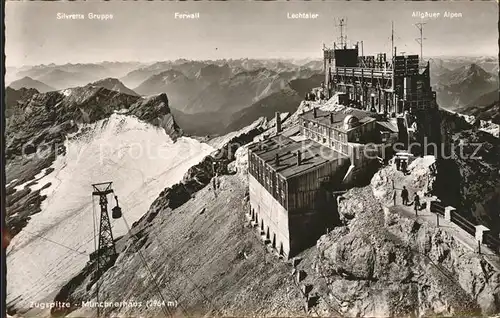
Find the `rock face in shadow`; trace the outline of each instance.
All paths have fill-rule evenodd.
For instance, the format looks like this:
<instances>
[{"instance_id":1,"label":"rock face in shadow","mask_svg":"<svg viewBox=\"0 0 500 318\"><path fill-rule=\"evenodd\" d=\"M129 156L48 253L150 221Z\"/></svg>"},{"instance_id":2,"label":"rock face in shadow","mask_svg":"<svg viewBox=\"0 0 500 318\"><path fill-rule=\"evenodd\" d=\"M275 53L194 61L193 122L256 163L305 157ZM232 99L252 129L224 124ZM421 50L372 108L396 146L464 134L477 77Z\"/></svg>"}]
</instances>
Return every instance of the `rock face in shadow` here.
<instances>
[{"instance_id":1,"label":"rock face in shadow","mask_svg":"<svg viewBox=\"0 0 500 318\"><path fill-rule=\"evenodd\" d=\"M496 234L500 233L500 222L498 210L500 203L500 139L493 136L465 122L464 118L453 115L446 115L443 121L443 135L447 137L447 141L450 146L446 150L446 157L437 161L437 174L433 192L442 200L444 204L456 207L458 213L476 223L481 223L486 225Z\"/></svg>"},{"instance_id":2,"label":"rock face in shadow","mask_svg":"<svg viewBox=\"0 0 500 318\"><path fill-rule=\"evenodd\" d=\"M130 106L129 110L130 114L134 115L140 119L159 127L163 128L165 131L174 141L182 135L182 131L175 121L173 116L170 111L168 98L166 94L163 93L156 96L141 99Z\"/></svg>"}]
</instances>

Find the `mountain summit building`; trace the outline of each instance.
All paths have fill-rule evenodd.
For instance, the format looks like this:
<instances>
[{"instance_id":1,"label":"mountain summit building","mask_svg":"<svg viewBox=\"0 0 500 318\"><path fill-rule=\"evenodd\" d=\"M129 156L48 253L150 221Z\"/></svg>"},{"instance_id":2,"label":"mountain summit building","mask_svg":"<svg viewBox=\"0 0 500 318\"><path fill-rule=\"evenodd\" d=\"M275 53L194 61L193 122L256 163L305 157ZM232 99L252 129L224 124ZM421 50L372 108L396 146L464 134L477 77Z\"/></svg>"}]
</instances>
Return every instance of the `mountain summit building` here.
<instances>
[{"instance_id":1,"label":"mountain summit building","mask_svg":"<svg viewBox=\"0 0 500 318\"><path fill-rule=\"evenodd\" d=\"M387 128L376 119L376 114L356 109L348 108L341 112L327 112L314 108L299 115L299 126L281 132L280 116L276 116L278 134L252 145L248 149L250 213L254 225L258 226L263 239L285 257L290 257L313 244L328 228L332 228L337 220L337 216L334 212L337 203L333 193L340 191L347 185L363 177L366 171L371 171L378 168L378 159L390 137L386 132Z\"/></svg>"},{"instance_id":2,"label":"mountain summit building","mask_svg":"<svg viewBox=\"0 0 500 318\"><path fill-rule=\"evenodd\" d=\"M395 48L391 59L384 53L379 53L376 57L359 55L359 45L349 48L344 44L338 47L334 43L334 48L323 48L325 79L323 86L326 97L343 106L334 111L327 111L314 107L299 114L298 125L285 131L281 130L280 115L276 115L276 134L250 146L248 150L250 214L254 226L258 227L264 241L269 244L283 257L288 258L315 244L318 238L335 225L338 219L336 194L358 183L368 181L379 166L394 154L393 146L397 141L406 152L424 153L426 144L440 143L440 122L435 93L430 86L429 63L420 59L418 55L397 55Z\"/></svg>"}]
</instances>

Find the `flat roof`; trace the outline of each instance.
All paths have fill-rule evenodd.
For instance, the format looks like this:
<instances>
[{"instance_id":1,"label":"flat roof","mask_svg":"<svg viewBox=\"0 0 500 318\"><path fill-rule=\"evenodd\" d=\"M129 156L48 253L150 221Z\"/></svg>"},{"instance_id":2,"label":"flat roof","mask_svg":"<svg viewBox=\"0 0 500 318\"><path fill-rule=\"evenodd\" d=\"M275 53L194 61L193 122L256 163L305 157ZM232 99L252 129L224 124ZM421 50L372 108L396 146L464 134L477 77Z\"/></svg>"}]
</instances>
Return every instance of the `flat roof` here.
<instances>
[{"instance_id":1,"label":"flat roof","mask_svg":"<svg viewBox=\"0 0 500 318\"><path fill-rule=\"evenodd\" d=\"M304 113L299 115L301 117L305 119L325 126L346 132L347 130L343 129L343 124L344 120L347 116L352 115L358 119L360 124L368 123L369 122L377 120L370 116L375 116L376 114L371 112L349 107L348 107L343 110L339 111L326 111L316 108L316 112L317 116L314 118L314 108ZM333 119L333 123L331 122L330 117L332 113Z\"/></svg>"},{"instance_id":2,"label":"flat roof","mask_svg":"<svg viewBox=\"0 0 500 318\"><path fill-rule=\"evenodd\" d=\"M286 180L296 176L301 175L316 169L329 162L348 158L346 155L311 140L306 140L298 142L286 136L281 135L277 135L252 145L248 148L257 156L264 161ZM301 164L297 166L297 151L301 150ZM276 166L276 154L279 159L279 164Z\"/></svg>"}]
</instances>

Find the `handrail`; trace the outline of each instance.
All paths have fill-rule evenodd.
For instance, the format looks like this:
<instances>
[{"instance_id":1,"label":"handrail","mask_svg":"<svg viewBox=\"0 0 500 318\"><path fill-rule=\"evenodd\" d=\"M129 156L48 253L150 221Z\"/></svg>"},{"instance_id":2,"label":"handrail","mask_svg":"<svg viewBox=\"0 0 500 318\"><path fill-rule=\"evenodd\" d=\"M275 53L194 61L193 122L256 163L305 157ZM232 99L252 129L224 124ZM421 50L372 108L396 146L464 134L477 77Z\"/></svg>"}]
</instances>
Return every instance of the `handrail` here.
<instances>
[{"instance_id":1,"label":"handrail","mask_svg":"<svg viewBox=\"0 0 500 318\"><path fill-rule=\"evenodd\" d=\"M476 231L476 225L472 222L466 218L462 216L457 213L452 213L450 216L450 221L457 226L471 235L475 237ZM483 243L495 250L496 252L500 253L500 238L495 237L492 233L483 233ZM444 216L445 207L437 202L433 200L430 204L430 211Z\"/></svg>"}]
</instances>

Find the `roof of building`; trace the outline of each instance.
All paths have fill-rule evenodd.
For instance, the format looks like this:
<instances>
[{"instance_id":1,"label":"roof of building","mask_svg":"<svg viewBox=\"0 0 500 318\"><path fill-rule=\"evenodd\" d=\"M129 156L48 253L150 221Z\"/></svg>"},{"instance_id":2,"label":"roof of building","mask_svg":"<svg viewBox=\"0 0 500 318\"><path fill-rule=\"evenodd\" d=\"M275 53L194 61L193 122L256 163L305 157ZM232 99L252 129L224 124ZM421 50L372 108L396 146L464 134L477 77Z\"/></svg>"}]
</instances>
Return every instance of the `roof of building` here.
<instances>
[{"instance_id":1,"label":"roof of building","mask_svg":"<svg viewBox=\"0 0 500 318\"><path fill-rule=\"evenodd\" d=\"M324 111L316 107L316 118L314 115L314 109L307 111L299 116L310 121L330 127L344 132L349 130L344 129L344 121L346 120L350 123L356 123L356 119L359 124L367 123L376 120L376 119L370 116L375 116L375 114L370 112L353 108L348 107L341 111L329 112L331 111Z\"/></svg>"},{"instance_id":2,"label":"roof of building","mask_svg":"<svg viewBox=\"0 0 500 318\"><path fill-rule=\"evenodd\" d=\"M277 135L250 146L250 150L274 169L283 177L287 179L303 174L316 169L326 163L337 160L343 159L347 159L348 157L335 150L329 148L311 140L306 140L298 142L288 137L281 135ZM297 166L297 151L301 151L301 164ZM278 165L276 161L276 155L278 155Z\"/></svg>"},{"instance_id":3,"label":"roof of building","mask_svg":"<svg viewBox=\"0 0 500 318\"><path fill-rule=\"evenodd\" d=\"M397 126L397 125L392 122L386 121L377 121L377 123L380 127L382 131L389 131L393 133L397 133L399 130Z\"/></svg>"}]
</instances>

